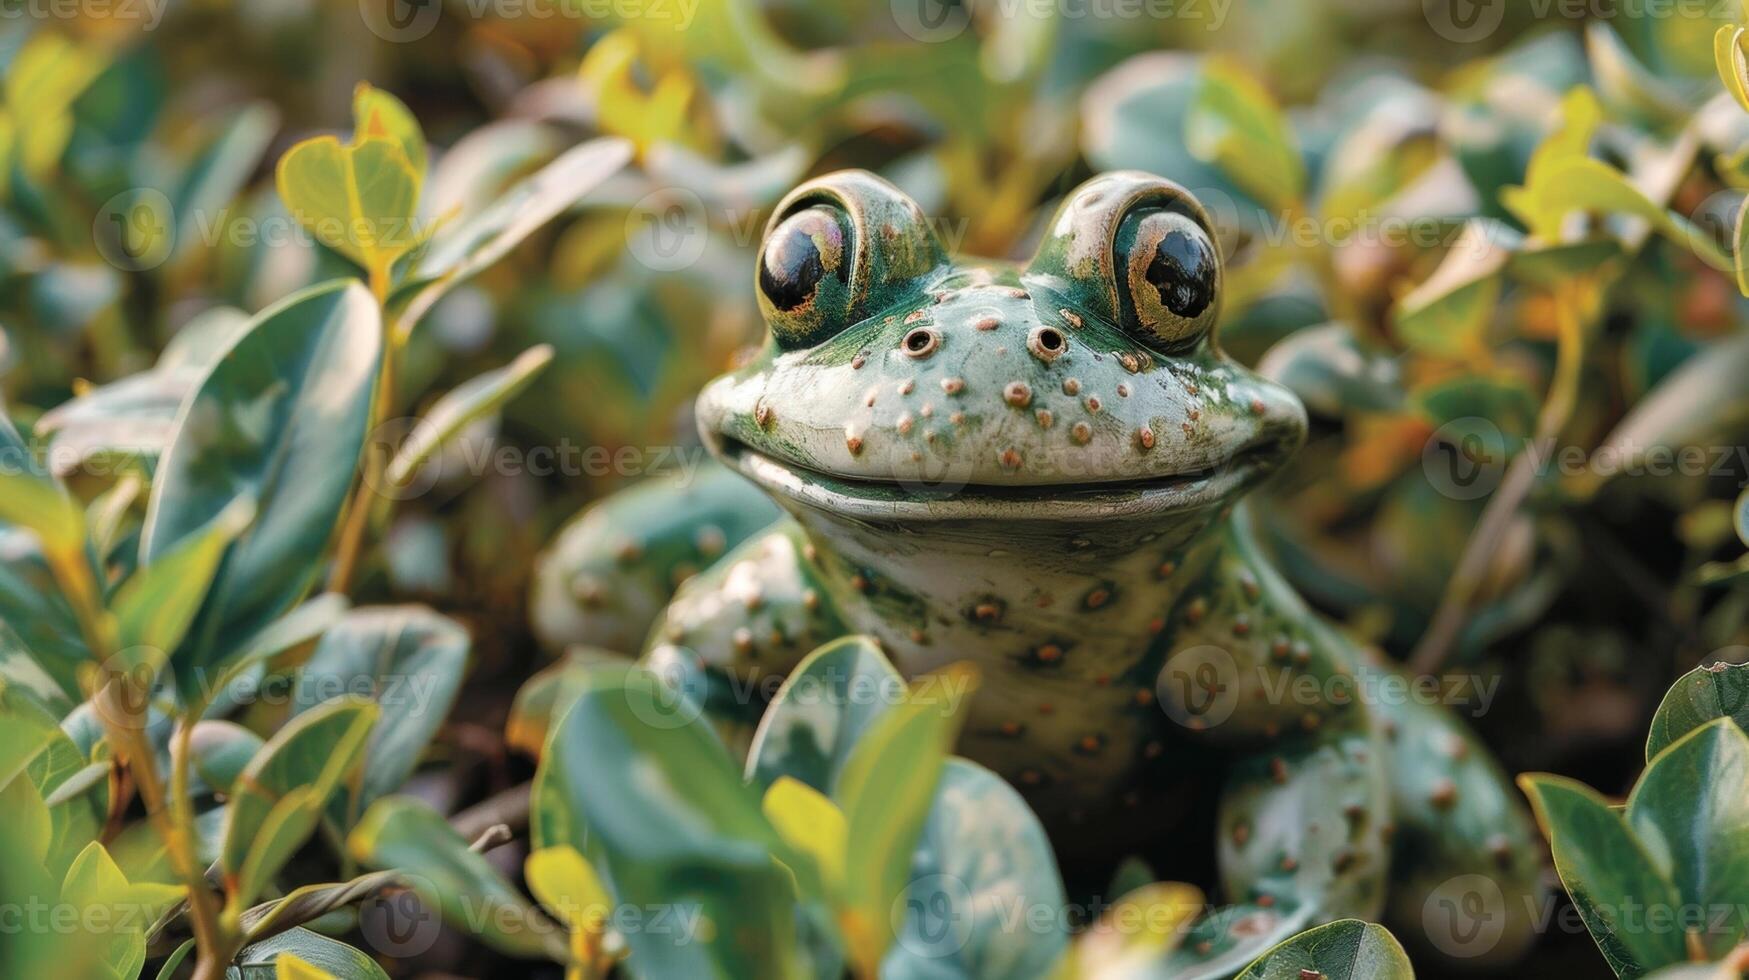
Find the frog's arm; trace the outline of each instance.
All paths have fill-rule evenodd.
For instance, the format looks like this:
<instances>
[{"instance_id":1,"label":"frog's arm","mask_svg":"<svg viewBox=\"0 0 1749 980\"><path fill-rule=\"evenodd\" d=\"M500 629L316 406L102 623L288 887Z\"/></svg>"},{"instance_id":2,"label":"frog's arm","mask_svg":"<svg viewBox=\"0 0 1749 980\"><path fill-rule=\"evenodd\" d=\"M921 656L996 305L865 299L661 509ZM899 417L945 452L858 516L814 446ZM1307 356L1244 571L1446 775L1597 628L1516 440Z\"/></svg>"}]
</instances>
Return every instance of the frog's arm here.
<instances>
[{"instance_id":1,"label":"frog's arm","mask_svg":"<svg viewBox=\"0 0 1749 980\"><path fill-rule=\"evenodd\" d=\"M1383 720L1395 826L1391 892L1387 916L1399 936L1425 936L1437 952L1482 969L1514 961L1534 941L1537 917L1544 911L1543 848L1534 820L1507 776L1460 718L1434 700L1431 687L1416 695L1406 681L1401 686L1378 684L1377 711ZM1374 667L1384 677L1403 679L1396 671Z\"/></svg>"},{"instance_id":2,"label":"frog's arm","mask_svg":"<svg viewBox=\"0 0 1749 980\"><path fill-rule=\"evenodd\" d=\"M650 633L645 662L699 704L733 747L744 749L770 697L799 661L816 647L848 632L833 605L802 529L787 518L749 539L709 569L684 583Z\"/></svg>"},{"instance_id":3,"label":"frog's arm","mask_svg":"<svg viewBox=\"0 0 1749 980\"><path fill-rule=\"evenodd\" d=\"M1240 513L1224 533L1226 538L1200 584L1187 590L1168 622L1171 653L1164 660L1158 689L1167 714L1195 740L1221 750L1232 761L1218 812L1218 853L1224 895L1232 904L1201 919L1171 958L1170 976L1230 977L1275 943L1304 929L1346 916L1376 918L1384 905L1389 866L1390 800L1382 728L1358 693L1356 651L1344 638L1323 624L1257 550Z\"/></svg>"},{"instance_id":4,"label":"frog's arm","mask_svg":"<svg viewBox=\"0 0 1749 980\"><path fill-rule=\"evenodd\" d=\"M612 495L583 510L560 533L552 546L538 558L531 594L530 617L538 638L551 651L581 644L632 654L638 653L652 625L683 580L715 563L729 550L774 521L779 514L774 505L748 481L717 463L710 462L654 478Z\"/></svg>"},{"instance_id":5,"label":"frog's arm","mask_svg":"<svg viewBox=\"0 0 1749 980\"><path fill-rule=\"evenodd\" d=\"M1388 854L1385 836L1389 810L1383 764L1374 734L1354 730L1288 739L1275 751L1235 759L1219 808L1217 841L1223 892L1234 904L1215 910L1196 924L1171 958L1167 974L1176 978L1231 977L1274 944L1308 928L1342 917L1376 918L1385 901Z\"/></svg>"}]
</instances>

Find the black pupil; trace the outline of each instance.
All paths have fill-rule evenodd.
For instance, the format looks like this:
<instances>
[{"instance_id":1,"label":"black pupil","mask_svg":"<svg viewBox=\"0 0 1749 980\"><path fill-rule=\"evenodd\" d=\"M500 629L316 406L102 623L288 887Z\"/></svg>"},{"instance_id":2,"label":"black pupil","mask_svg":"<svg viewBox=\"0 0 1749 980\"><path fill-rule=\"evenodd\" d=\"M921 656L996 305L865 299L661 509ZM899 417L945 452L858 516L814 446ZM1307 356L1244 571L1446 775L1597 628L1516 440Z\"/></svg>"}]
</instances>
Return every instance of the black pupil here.
<instances>
[{"instance_id":1,"label":"black pupil","mask_svg":"<svg viewBox=\"0 0 1749 980\"><path fill-rule=\"evenodd\" d=\"M1040 344L1047 350L1058 350L1062 343L1062 338L1055 330L1045 330L1040 334L1039 339Z\"/></svg>"},{"instance_id":2,"label":"black pupil","mask_svg":"<svg viewBox=\"0 0 1749 980\"><path fill-rule=\"evenodd\" d=\"M804 213L784 223L768 240L760 272L760 287L776 309L787 312L802 306L812 299L827 270L815 236L838 238L836 221L823 214Z\"/></svg>"},{"instance_id":3,"label":"black pupil","mask_svg":"<svg viewBox=\"0 0 1749 980\"><path fill-rule=\"evenodd\" d=\"M922 350L928 346L930 339L926 331L915 331L908 335L905 342L908 349L914 352Z\"/></svg>"},{"instance_id":4,"label":"black pupil","mask_svg":"<svg viewBox=\"0 0 1749 980\"><path fill-rule=\"evenodd\" d=\"M1215 298L1217 262L1212 246L1206 237L1180 228L1173 228L1162 237L1146 270L1146 280L1157 289L1162 306L1176 315L1187 318L1195 318L1208 308Z\"/></svg>"}]
</instances>

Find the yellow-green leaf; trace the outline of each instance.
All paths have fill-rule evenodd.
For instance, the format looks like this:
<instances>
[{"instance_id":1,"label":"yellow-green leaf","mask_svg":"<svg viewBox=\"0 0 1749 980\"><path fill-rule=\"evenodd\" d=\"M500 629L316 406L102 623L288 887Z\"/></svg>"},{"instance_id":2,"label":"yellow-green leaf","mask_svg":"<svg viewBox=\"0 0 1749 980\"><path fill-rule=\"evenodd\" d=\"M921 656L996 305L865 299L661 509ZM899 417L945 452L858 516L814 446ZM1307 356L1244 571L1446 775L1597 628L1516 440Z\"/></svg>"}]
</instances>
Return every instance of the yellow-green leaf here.
<instances>
[{"instance_id":1,"label":"yellow-green leaf","mask_svg":"<svg viewBox=\"0 0 1749 980\"><path fill-rule=\"evenodd\" d=\"M1726 25L1720 27L1714 35L1714 53L1716 69L1726 88L1745 111L1749 111L1749 61L1746 60L1741 38L1746 31L1742 26Z\"/></svg>"},{"instance_id":2,"label":"yellow-green leaf","mask_svg":"<svg viewBox=\"0 0 1749 980\"><path fill-rule=\"evenodd\" d=\"M904 891L914 852L930 810L944 763L958 733L966 700L977 679L970 669L958 665L920 679L906 702L890 709L875 722L848 759L833 793L848 822L841 924L852 961L867 975L874 976L891 940L892 905Z\"/></svg>"},{"instance_id":3,"label":"yellow-green leaf","mask_svg":"<svg viewBox=\"0 0 1749 980\"><path fill-rule=\"evenodd\" d=\"M530 889L538 900L572 930L593 935L600 933L612 909L612 900L593 868L579 851L567 844L533 851L525 862L524 874Z\"/></svg>"},{"instance_id":4,"label":"yellow-green leaf","mask_svg":"<svg viewBox=\"0 0 1749 980\"><path fill-rule=\"evenodd\" d=\"M428 153L422 130L416 118L406 105L390 93L361 82L355 89L353 107L355 126L353 145L361 145L372 137L384 137L397 141L421 182L428 171Z\"/></svg>"},{"instance_id":5,"label":"yellow-green leaf","mask_svg":"<svg viewBox=\"0 0 1749 980\"><path fill-rule=\"evenodd\" d=\"M274 963L279 980L338 980L334 975L309 963L289 952L281 952Z\"/></svg>"},{"instance_id":6,"label":"yellow-green leaf","mask_svg":"<svg viewBox=\"0 0 1749 980\"><path fill-rule=\"evenodd\" d=\"M844 814L831 800L807 784L788 776L783 776L773 783L763 798L762 808L767 818L790 845L813 858L827 882L833 886L843 881L848 830Z\"/></svg>"},{"instance_id":7,"label":"yellow-green leaf","mask_svg":"<svg viewBox=\"0 0 1749 980\"><path fill-rule=\"evenodd\" d=\"M1211 60L1204 72L1201 86L1186 119L1186 144L1197 157L1220 167L1248 193L1274 207L1287 208L1302 198L1306 179L1305 168L1285 116L1260 81L1229 61Z\"/></svg>"},{"instance_id":8,"label":"yellow-green leaf","mask_svg":"<svg viewBox=\"0 0 1749 980\"><path fill-rule=\"evenodd\" d=\"M280 159L276 179L279 193L290 214L323 244L349 258L374 275L385 277L392 262L418 244L415 218L421 178L398 141L387 137L369 137L354 145L343 144L330 135L299 142Z\"/></svg>"}]
</instances>

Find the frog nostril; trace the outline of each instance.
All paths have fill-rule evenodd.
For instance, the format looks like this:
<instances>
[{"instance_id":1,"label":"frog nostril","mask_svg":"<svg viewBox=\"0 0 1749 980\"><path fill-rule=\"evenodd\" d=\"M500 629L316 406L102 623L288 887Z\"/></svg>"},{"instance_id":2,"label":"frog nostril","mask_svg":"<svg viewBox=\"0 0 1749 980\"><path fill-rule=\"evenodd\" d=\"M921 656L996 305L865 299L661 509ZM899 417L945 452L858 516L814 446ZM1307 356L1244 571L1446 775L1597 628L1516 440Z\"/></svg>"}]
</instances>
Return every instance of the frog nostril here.
<instances>
[{"instance_id":1,"label":"frog nostril","mask_svg":"<svg viewBox=\"0 0 1749 980\"><path fill-rule=\"evenodd\" d=\"M1047 362L1053 361L1066 352L1067 346L1065 337L1055 328L1045 326L1034 328L1028 339L1028 347L1031 353L1040 360Z\"/></svg>"},{"instance_id":2,"label":"frog nostril","mask_svg":"<svg viewBox=\"0 0 1749 980\"><path fill-rule=\"evenodd\" d=\"M933 329L920 327L907 332L900 345L906 355L916 358L926 357L933 353L939 344L939 337Z\"/></svg>"}]
</instances>

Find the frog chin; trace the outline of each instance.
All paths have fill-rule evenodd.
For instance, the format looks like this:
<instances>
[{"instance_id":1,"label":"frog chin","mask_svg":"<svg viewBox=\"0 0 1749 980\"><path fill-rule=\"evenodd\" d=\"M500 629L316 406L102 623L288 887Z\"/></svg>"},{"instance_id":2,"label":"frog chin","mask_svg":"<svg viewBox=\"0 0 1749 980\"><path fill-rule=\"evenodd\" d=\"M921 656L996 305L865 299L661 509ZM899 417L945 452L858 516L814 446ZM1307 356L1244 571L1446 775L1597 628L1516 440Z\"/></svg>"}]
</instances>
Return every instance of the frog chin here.
<instances>
[{"instance_id":1,"label":"frog chin","mask_svg":"<svg viewBox=\"0 0 1749 980\"><path fill-rule=\"evenodd\" d=\"M917 470L881 476L838 474L818 470L726 435L713 434L707 438L715 454L785 505L796 506L854 520L885 521L1032 521L1086 525L1112 521L1149 523L1181 514L1208 511L1238 497L1280 460L1274 446L1247 446L1210 467L1113 481L1004 486L971 483L955 475L951 461L935 470L920 465Z\"/></svg>"}]
</instances>

